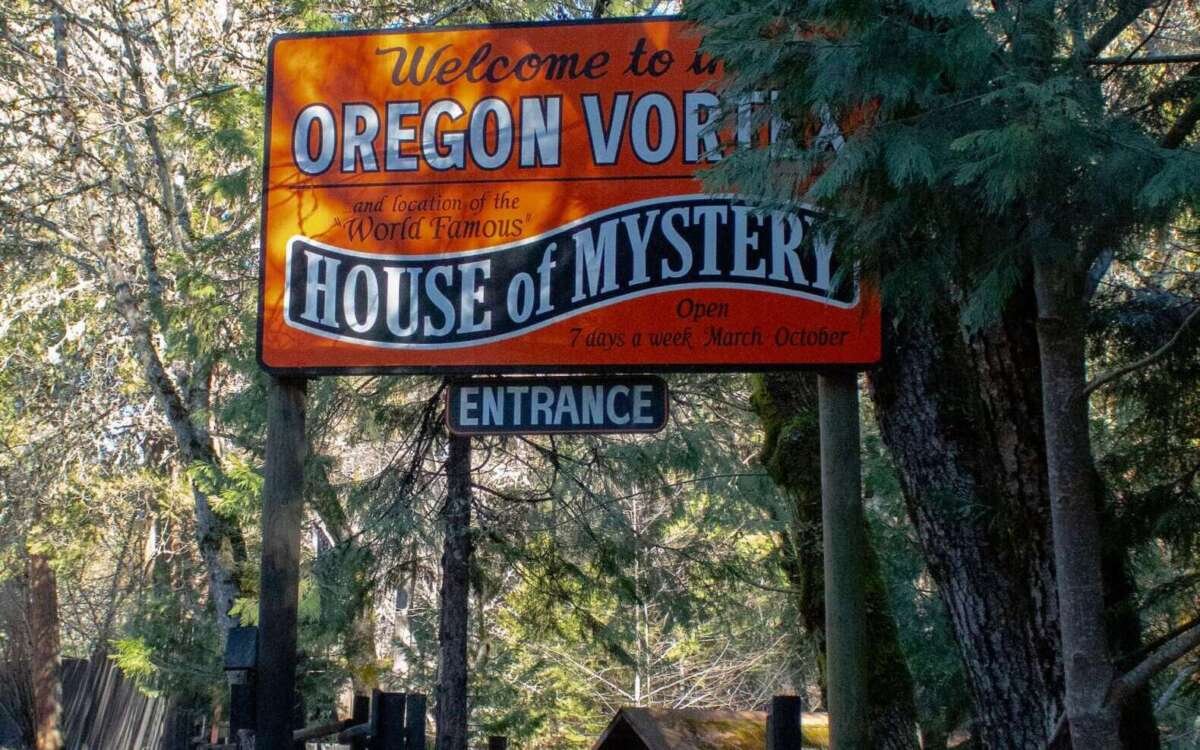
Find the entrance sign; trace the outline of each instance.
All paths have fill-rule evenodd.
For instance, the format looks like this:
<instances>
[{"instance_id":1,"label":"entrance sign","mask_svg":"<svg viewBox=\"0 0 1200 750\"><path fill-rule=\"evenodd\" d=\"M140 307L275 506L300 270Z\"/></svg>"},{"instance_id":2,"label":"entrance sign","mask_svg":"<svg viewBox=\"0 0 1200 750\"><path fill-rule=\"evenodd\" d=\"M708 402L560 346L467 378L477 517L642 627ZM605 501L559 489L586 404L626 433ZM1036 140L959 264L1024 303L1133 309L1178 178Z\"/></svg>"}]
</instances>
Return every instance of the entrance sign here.
<instances>
[{"instance_id":1,"label":"entrance sign","mask_svg":"<svg viewBox=\"0 0 1200 750\"><path fill-rule=\"evenodd\" d=\"M733 195L705 195L698 174L733 148L749 147L788 137L780 123L762 122L761 109L776 93L764 90L736 101L721 101L718 66L698 51L699 33L679 18L622 21L293 35L276 38L269 53L259 355L262 366L275 373L580 371L760 368L815 364L864 365L879 359L879 309L876 293L837 265L830 238L822 235L811 211L762 210ZM720 109L735 113L728 128L715 129Z\"/></svg>"},{"instance_id":2,"label":"entrance sign","mask_svg":"<svg viewBox=\"0 0 1200 750\"><path fill-rule=\"evenodd\" d=\"M663 379L652 376L615 376L611 377L507 377L451 381L447 390L447 424L452 433L464 435L562 433L620 433L655 432L665 426L668 412L667 387Z\"/></svg>"}]
</instances>

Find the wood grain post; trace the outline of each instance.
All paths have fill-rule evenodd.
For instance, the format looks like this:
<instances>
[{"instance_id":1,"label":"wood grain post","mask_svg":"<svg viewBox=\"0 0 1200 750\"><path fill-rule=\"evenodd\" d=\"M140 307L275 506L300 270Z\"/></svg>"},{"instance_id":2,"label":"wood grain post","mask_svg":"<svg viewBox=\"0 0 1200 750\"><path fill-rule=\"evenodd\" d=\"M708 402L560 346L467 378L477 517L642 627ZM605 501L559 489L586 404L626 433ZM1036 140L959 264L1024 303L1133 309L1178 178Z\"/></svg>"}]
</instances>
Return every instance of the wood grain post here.
<instances>
[{"instance_id":1,"label":"wood grain post","mask_svg":"<svg viewBox=\"0 0 1200 750\"><path fill-rule=\"evenodd\" d=\"M467 691L468 679L467 650L469 603L469 580L472 545L470 536L471 490L471 446L469 437L450 435L446 464L447 480L447 497L442 516L445 537L441 564L442 578L440 591L438 680L435 707L437 722L436 750L467 750L468 734L468 714Z\"/></svg>"},{"instance_id":2,"label":"wood grain post","mask_svg":"<svg viewBox=\"0 0 1200 750\"><path fill-rule=\"evenodd\" d=\"M866 750L869 746L869 721L867 699L865 596L865 566L866 532L862 501L857 373L851 371L834 371L821 374L818 379L826 621L827 699L830 717L832 750Z\"/></svg>"},{"instance_id":3,"label":"wood grain post","mask_svg":"<svg viewBox=\"0 0 1200 750\"><path fill-rule=\"evenodd\" d=\"M405 750L426 750L426 724L427 700L426 695L411 693L406 696L405 734L406 738Z\"/></svg>"},{"instance_id":4,"label":"wood grain post","mask_svg":"<svg viewBox=\"0 0 1200 750\"><path fill-rule=\"evenodd\" d=\"M268 388L268 416L265 471L262 499L262 548L259 616L256 750L291 750L296 696L297 624L301 528L306 445L305 434L306 383L303 379L271 378Z\"/></svg>"},{"instance_id":5,"label":"wood grain post","mask_svg":"<svg viewBox=\"0 0 1200 750\"><path fill-rule=\"evenodd\" d=\"M767 750L801 750L802 746L801 723L801 699L797 696L785 696L781 695L772 697L770 705L767 722Z\"/></svg>"},{"instance_id":6,"label":"wood grain post","mask_svg":"<svg viewBox=\"0 0 1200 750\"><path fill-rule=\"evenodd\" d=\"M356 726L368 723L370 719L371 701L370 697L363 695L356 695L353 700L351 720L353 726ZM362 736L358 736L351 740L350 745L351 750L366 750L368 743L368 739Z\"/></svg>"},{"instance_id":7,"label":"wood grain post","mask_svg":"<svg viewBox=\"0 0 1200 750\"><path fill-rule=\"evenodd\" d=\"M371 718L375 729L369 745L370 750L405 750L405 724L406 696L402 693L381 692L374 701L379 716Z\"/></svg>"}]
</instances>

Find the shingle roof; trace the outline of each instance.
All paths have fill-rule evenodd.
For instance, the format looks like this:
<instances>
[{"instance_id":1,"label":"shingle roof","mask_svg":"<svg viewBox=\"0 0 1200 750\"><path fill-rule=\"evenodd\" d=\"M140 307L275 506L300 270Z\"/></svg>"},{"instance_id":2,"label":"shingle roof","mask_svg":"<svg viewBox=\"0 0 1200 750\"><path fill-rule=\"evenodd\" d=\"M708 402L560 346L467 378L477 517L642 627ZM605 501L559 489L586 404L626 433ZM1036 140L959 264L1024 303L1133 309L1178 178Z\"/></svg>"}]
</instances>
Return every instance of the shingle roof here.
<instances>
[{"instance_id":1,"label":"shingle roof","mask_svg":"<svg viewBox=\"0 0 1200 750\"><path fill-rule=\"evenodd\" d=\"M766 745L766 711L733 711L690 709L637 708L626 707L620 710L593 746L593 750L629 750L628 737L632 732L648 750L764 750ZM806 713L802 718L805 747L826 747L828 742L827 715Z\"/></svg>"}]
</instances>

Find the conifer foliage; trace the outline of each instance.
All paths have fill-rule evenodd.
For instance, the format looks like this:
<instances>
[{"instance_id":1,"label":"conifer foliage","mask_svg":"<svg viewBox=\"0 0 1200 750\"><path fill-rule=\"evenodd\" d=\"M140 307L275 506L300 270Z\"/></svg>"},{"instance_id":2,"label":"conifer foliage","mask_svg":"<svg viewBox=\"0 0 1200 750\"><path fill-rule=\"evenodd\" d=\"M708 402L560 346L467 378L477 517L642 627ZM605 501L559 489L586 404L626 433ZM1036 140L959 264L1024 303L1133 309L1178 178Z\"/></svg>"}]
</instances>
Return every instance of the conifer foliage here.
<instances>
[{"instance_id":1,"label":"conifer foliage","mask_svg":"<svg viewBox=\"0 0 1200 750\"><path fill-rule=\"evenodd\" d=\"M1077 748L1120 747L1120 711L1148 678L1145 662L1120 676L1107 623L1102 510L1105 489L1096 471L1089 431L1085 344L1092 294L1110 271L1113 255L1137 246L1148 230L1187 220L1196 192L1197 156L1186 147L1197 121L1189 78L1158 58L1176 43L1155 37L1164 24L1192 29L1190 11L1147 2L958 2L830 1L760 4L699 0L689 5L692 15L712 28L706 46L735 69L740 88L779 88L777 115L792 123L793 141L767 156L735 154L714 171L713 181L777 201L803 201L824 208L840 249L878 277L896 320L922 316L930 301L953 308L966 337L987 329L1030 290L1041 381L1040 404L1064 678L1064 715L1047 740L1068 736ZM1136 71L1145 57L1162 71L1150 86ZM826 137L833 122L842 125L836 144ZM1195 645L1199 632L1175 642L1180 648ZM1153 12L1153 26L1138 21Z\"/></svg>"}]
</instances>

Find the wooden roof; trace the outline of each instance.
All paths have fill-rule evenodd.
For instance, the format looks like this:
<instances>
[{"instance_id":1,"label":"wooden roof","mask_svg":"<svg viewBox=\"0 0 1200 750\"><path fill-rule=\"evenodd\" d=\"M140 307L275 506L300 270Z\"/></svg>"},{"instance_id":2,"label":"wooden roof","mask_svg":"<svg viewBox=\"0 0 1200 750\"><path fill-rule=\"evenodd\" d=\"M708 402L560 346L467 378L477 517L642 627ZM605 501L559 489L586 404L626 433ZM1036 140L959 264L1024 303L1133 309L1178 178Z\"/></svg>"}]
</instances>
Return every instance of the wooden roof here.
<instances>
[{"instance_id":1,"label":"wooden roof","mask_svg":"<svg viewBox=\"0 0 1200 750\"><path fill-rule=\"evenodd\" d=\"M732 711L693 709L621 708L593 746L592 750L695 750L764 750L766 746L766 711ZM805 713L802 718L805 747L827 747L827 715Z\"/></svg>"}]
</instances>

